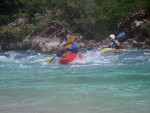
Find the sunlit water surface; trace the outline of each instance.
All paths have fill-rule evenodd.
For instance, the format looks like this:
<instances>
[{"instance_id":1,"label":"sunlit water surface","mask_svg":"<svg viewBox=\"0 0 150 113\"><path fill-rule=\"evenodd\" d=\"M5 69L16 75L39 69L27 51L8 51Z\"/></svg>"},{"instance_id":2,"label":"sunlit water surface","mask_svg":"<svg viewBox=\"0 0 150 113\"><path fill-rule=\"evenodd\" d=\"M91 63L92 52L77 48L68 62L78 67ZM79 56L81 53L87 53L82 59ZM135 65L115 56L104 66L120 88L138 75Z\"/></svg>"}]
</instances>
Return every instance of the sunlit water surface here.
<instances>
[{"instance_id":1,"label":"sunlit water surface","mask_svg":"<svg viewBox=\"0 0 150 113\"><path fill-rule=\"evenodd\" d=\"M128 52L116 54L103 54L94 51L90 51L83 53L83 61L75 61L69 65L62 65L58 64L58 57L50 64L45 64L44 60L54 57L49 55L37 54L33 51L27 50L29 51L18 51L0 52L0 113L150 113L150 50L133 50Z\"/></svg>"}]
</instances>

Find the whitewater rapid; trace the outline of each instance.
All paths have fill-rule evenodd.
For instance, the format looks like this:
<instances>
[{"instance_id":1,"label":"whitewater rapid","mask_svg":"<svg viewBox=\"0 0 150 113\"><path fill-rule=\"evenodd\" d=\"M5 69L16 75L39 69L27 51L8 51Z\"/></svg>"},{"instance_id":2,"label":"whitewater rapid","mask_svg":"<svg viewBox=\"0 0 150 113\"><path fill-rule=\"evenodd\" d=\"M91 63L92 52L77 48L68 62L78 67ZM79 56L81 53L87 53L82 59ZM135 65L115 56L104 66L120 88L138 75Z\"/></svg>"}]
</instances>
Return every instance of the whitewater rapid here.
<instances>
[{"instance_id":1,"label":"whitewater rapid","mask_svg":"<svg viewBox=\"0 0 150 113\"><path fill-rule=\"evenodd\" d=\"M67 65L62 65L58 64L59 57L57 58L50 64L46 64L45 60L53 58L53 55L48 55L37 53L31 50L27 50L25 51L1 51L0 54L0 113L149 113L150 109L150 67L150 50L132 50L127 52L114 54L115 53L107 54L103 54L97 51L90 51L82 52L83 60L74 60L71 64Z\"/></svg>"}]
</instances>

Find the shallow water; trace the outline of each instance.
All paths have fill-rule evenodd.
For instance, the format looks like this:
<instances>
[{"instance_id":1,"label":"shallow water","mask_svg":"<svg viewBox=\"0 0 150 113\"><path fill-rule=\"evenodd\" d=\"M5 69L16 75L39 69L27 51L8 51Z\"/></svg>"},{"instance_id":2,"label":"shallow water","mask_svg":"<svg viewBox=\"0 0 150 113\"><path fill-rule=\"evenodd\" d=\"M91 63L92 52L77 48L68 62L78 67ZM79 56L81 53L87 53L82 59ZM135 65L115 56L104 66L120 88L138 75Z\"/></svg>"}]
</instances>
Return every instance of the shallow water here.
<instances>
[{"instance_id":1,"label":"shallow water","mask_svg":"<svg viewBox=\"0 0 150 113\"><path fill-rule=\"evenodd\" d=\"M40 54L37 54L33 51L27 50L29 51L18 51L0 52L0 113L150 113L150 50L133 50L128 52L116 54L101 54L98 52L90 51L83 53L84 60L80 61L75 61L69 65L58 65L58 58L54 60L53 64L45 64L44 61L49 58L52 58L52 56Z\"/></svg>"}]
</instances>

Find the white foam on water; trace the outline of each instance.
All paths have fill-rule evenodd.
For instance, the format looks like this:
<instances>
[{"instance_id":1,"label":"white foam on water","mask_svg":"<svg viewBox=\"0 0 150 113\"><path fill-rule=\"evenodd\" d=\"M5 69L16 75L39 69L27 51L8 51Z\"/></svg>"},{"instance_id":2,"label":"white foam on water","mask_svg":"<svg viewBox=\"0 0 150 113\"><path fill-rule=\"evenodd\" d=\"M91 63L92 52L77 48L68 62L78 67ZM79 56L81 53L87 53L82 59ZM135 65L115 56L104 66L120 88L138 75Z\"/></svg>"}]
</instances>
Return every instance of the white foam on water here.
<instances>
[{"instance_id":1,"label":"white foam on water","mask_svg":"<svg viewBox=\"0 0 150 113\"><path fill-rule=\"evenodd\" d=\"M104 55L99 52L95 51L88 51L82 54L83 58L84 59L76 59L72 62L70 63L71 65L71 67L82 67L93 66L91 65L96 66L97 65L98 66L99 65L110 64L113 62L110 60L114 59L112 60L117 60L118 58L118 56L112 56L114 55L108 56L110 55L106 56Z\"/></svg>"},{"instance_id":2,"label":"white foam on water","mask_svg":"<svg viewBox=\"0 0 150 113\"><path fill-rule=\"evenodd\" d=\"M134 56L134 52L132 57L132 52L123 54L122 53L118 54L103 54L98 51L87 51L83 53L82 52L83 59L77 59L70 63L72 67L73 66L78 66L78 67L82 66L99 65L115 65L113 64L117 63L117 65L123 65L124 62L129 61L127 62L138 61L142 61L147 60L148 62L150 61L149 57L150 53L147 51L143 53L146 57L142 56L144 55ZM50 65L56 66L57 69L59 67L55 65L59 65L58 62L58 58L55 58L53 62L51 64L47 64L45 61L48 59L52 59L54 57L51 55L46 55L38 53L38 54L33 53L29 51L29 56L27 51L25 51L25 55L23 52L9 51L11 52L5 52L3 56L2 54L0 57L0 61L13 63L20 64L20 67L24 68L24 65L41 64L41 66L48 66L53 67ZM136 50L131 50L134 51L138 51ZM25 66L25 68L29 68L27 67ZM128 56L123 56L126 55Z\"/></svg>"},{"instance_id":3,"label":"white foam on water","mask_svg":"<svg viewBox=\"0 0 150 113\"><path fill-rule=\"evenodd\" d=\"M44 61L43 63L42 61L42 65L48 65L48 63Z\"/></svg>"},{"instance_id":4,"label":"white foam on water","mask_svg":"<svg viewBox=\"0 0 150 113\"><path fill-rule=\"evenodd\" d=\"M103 56L100 52L94 51L88 51L85 53L81 55L83 55L83 59L81 60L82 59L77 59L72 62L72 64L77 64L75 63L79 64L78 63L80 64L91 63L93 64L94 62L94 64L97 63L95 64L100 63L110 63L109 59L105 58L105 56Z\"/></svg>"},{"instance_id":5,"label":"white foam on water","mask_svg":"<svg viewBox=\"0 0 150 113\"><path fill-rule=\"evenodd\" d=\"M1 83L1 91L0 104L3 112L12 113L34 113L32 112L41 113L67 113L65 112L74 113L100 113L98 112L105 113L112 113L131 112L142 113L143 110L147 113L150 111L149 106L150 99L149 92L149 70L148 68L150 59L149 56L145 55L145 60L149 60L147 65L144 60L144 65L138 65L143 66L141 72L134 65L132 68L128 67L118 66L119 65L129 65L136 62L141 63L144 56L143 54L137 52L121 54L101 54L95 51L90 51L83 53L83 61L77 60L78 64L60 65L59 66L57 57L51 64L46 65L42 65L43 61L53 57L46 55L38 54L34 55L32 54L26 55L26 53L15 53L14 57L0 55L0 67L4 65L4 67L0 74L2 79L0 83ZM9 67L9 72L8 68L3 60L7 61L12 62L11 65L7 64ZM127 62L126 59L133 62ZM125 109L129 107L134 109ZM118 67L122 70L118 71ZM146 65L148 70L145 70ZM135 58L139 60L132 60ZM18 62L17 64L14 62Z\"/></svg>"},{"instance_id":6,"label":"white foam on water","mask_svg":"<svg viewBox=\"0 0 150 113\"><path fill-rule=\"evenodd\" d=\"M149 56L150 56L150 51L149 53L145 52L144 51L144 55Z\"/></svg>"},{"instance_id":7,"label":"white foam on water","mask_svg":"<svg viewBox=\"0 0 150 113\"><path fill-rule=\"evenodd\" d=\"M19 67L23 69L32 68L32 67L27 65L19 64Z\"/></svg>"},{"instance_id":8,"label":"white foam on water","mask_svg":"<svg viewBox=\"0 0 150 113\"><path fill-rule=\"evenodd\" d=\"M47 59L47 55L39 54L41 53L36 54L32 54L32 53L28 55L29 54L18 53L20 52L9 51L11 52L6 52L5 54L6 56L5 55L3 59L5 60L5 59L10 62L19 63L32 63L30 64L35 63L42 63ZM6 57L7 55L9 57Z\"/></svg>"},{"instance_id":9,"label":"white foam on water","mask_svg":"<svg viewBox=\"0 0 150 113\"><path fill-rule=\"evenodd\" d=\"M10 59L4 56L0 56L0 61L8 61Z\"/></svg>"}]
</instances>

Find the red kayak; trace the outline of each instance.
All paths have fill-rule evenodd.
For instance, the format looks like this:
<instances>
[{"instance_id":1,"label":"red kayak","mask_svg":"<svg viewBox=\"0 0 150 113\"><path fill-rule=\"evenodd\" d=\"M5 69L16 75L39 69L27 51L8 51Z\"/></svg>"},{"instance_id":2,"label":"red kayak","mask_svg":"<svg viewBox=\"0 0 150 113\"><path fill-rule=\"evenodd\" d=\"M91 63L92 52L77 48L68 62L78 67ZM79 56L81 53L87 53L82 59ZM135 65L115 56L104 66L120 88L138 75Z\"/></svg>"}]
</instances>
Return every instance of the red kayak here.
<instances>
[{"instance_id":1,"label":"red kayak","mask_svg":"<svg viewBox=\"0 0 150 113\"><path fill-rule=\"evenodd\" d=\"M71 62L76 59L82 59L82 55L80 54L76 54L72 53L74 54L70 54L65 57L59 59L59 64L69 64Z\"/></svg>"}]
</instances>

